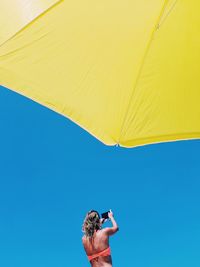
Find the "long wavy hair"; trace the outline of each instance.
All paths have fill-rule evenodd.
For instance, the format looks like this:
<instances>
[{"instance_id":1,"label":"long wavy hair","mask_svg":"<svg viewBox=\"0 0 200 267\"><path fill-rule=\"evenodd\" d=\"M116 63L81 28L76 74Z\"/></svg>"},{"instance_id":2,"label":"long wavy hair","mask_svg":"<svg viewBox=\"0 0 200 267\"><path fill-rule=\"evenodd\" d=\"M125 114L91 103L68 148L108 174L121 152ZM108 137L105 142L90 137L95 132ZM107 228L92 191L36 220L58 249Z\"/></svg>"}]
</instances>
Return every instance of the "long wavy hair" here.
<instances>
[{"instance_id":1,"label":"long wavy hair","mask_svg":"<svg viewBox=\"0 0 200 267\"><path fill-rule=\"evenodd\" d=\"M92 238L95 231L101 229L100 215L99 214L96 210L92 210L87 213L82 226L82 230L87 238Z\"/></svg>"}]
</instances>

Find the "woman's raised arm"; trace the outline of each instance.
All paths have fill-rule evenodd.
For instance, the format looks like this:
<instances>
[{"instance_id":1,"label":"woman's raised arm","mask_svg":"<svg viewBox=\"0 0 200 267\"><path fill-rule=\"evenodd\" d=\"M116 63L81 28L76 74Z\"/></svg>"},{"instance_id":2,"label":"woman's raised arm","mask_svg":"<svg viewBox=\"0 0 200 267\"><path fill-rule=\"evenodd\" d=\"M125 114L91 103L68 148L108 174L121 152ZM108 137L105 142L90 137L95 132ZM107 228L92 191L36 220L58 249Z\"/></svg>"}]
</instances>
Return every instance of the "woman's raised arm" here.
<instances>
[{"instance_id":1,"label":"woman's raised arm","mask_svg":"<svg viewBox=\"0 0 200 267\"><path fill-rule=\"evenodd\" d=\"M115 222L114 216L111 210L108 214L108 218L109 217L111 221L113 226L112 227L108 227L104 228L105 233L110 236L111 235L115 234L118 230L119 232L119 228L116 221Z\"/></svg>"}]
</instances>

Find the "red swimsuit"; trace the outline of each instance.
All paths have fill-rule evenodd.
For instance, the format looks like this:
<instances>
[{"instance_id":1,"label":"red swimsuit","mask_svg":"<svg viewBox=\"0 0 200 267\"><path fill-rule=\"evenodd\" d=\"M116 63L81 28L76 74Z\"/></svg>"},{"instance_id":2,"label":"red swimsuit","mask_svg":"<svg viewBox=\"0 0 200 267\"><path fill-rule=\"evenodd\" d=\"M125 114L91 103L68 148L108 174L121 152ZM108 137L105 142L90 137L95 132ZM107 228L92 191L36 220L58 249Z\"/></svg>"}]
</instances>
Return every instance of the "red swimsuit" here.
<instances>
[{"instance_id":1,"label":"red swimsuit","mask_svg":"<svg viewBox=\"0 0 200 267\"><path fill-rule=\"evenodd\" d=\"M108 248L107 248L104 250L95 254L89 256L88 254L87 257L88 255L88 260L91 261L91 260L100 256L107 256L111 255L111 250L109 246Z\"/></svg>"}]
</instances>

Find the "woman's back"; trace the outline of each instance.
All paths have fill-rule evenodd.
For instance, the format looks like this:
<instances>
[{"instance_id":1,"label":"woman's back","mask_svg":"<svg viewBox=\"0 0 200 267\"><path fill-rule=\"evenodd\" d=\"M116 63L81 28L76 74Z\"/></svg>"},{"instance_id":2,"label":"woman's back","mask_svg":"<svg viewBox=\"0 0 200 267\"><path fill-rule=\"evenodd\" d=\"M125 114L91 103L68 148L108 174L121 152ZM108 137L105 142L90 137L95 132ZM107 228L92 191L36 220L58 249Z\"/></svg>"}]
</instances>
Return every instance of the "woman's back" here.
<instances>
[{"instance_id":1,"label":"woman's back","mask_svg":"<svg viewBox=\"0 0 200 267\"><path fill-rule=\"evenodd\" d=\"M88 212L84 221L83 228L83 232L86 234L82 237L82 241L84 248L92 267L112 267L112 261L110 248L109 243L109 236L110 236L117 232L118 230L119 229L111 211L108 214L108 216L111 221L113 225L112 227L107 227L102 229L101 226L105 220L100 218L99 213L93 210L89 212Z\"/></svg>"},{"instance_id":2,"label":"woman's back","mask_svg":"<svg viewBox=\"0 0 200 267\"><path fill-rule=\"evenodd\" d=\"M87 255L92 255L96 254L105 250L109 247L109 237L106 232L106 228L104 229L103 229L95 231L95 232L92 238L88 238L85 236L84 235L82 239L84 247ZM111 255L107 255L109 256L98 256L98 257L91 260L90 262L92 266L93 267L111 267L112 265L112 260Z\"/></svg>"}]
</instances>

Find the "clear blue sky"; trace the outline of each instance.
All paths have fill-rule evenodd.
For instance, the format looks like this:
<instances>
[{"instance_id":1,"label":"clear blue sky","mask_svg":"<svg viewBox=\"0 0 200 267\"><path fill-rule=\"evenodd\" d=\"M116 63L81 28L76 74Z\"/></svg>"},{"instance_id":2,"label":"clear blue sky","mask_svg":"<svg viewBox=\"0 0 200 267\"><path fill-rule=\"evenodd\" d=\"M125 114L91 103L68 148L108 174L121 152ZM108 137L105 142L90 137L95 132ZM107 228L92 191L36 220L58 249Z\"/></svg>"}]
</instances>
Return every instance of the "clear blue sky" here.
<instances>
[{"instance_id":1,"label":"clear blue sky","mask_svg":"<svg viewBox=\"0 0 200 267\"><path fill-rule=\"evenodd\" d=\"M82 233L81 228L85 213L90 209L97 209L100 213L111 208L119 225L120 231L110 240L114 267L200 267L200 261L200 154L200 140L185 141L153 145L129 149L117 147L107 147L72 122L60 115L26 98L4 88L0 86L0 112L1 116L0 135L0 266L5 267L90 267L81 244Z\"/></svg>"}]
</instances>

